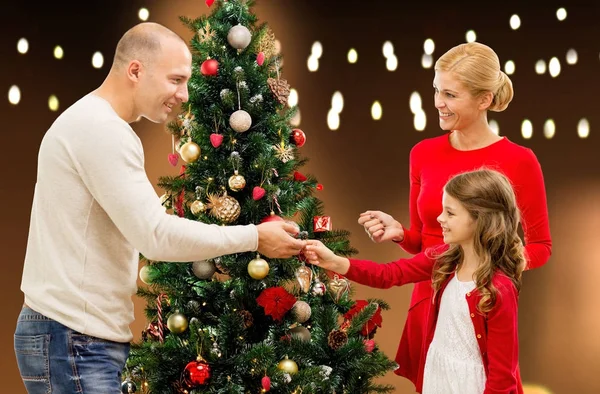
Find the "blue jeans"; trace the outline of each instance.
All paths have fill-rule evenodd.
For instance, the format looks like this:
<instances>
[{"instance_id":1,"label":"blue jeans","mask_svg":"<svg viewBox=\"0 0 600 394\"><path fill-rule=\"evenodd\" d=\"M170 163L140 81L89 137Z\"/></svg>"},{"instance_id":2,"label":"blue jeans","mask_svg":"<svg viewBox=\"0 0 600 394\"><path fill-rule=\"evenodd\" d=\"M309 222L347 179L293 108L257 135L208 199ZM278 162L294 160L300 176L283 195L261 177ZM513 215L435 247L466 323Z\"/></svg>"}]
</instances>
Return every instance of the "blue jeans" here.
<instances>
[{"instance_id":1,"label":"blue jeans","mask_svg":"<svg viewBox=\"0 0 600 394\"><path fill-rule=\"evenodd\" d=\"M129 353L130 343L119 343L93 337L79 333L27 307L23 307L18 319L14 340L15 353L22 379L29 394L43 394L47 393L58 394L121 394L121 373Z\"/></svg>"}]
</instances>

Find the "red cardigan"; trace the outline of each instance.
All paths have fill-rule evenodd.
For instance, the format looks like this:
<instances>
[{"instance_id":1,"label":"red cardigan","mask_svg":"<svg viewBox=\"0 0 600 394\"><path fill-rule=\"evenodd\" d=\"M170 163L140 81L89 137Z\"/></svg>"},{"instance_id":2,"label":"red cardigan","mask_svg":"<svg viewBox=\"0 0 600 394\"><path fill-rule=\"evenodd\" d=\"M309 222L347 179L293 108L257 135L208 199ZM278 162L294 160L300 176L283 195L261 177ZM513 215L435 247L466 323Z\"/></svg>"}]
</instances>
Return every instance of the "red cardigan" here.
<instances>
[{"instance_id":1,"label":"red cardigan","mask_svg":"<svg viewBox=\"0 0 600 394\"><path fill-rule=\"evenodd\" d=\"M523 394L518 365L518 293L511 280L499 271L493 278L493 283L498 291L497 301L494 308L486 316L476 310L481 296L477 290L467 294L466 298L480 350L487 378L484 394ZM435 261L428 257L425 251L409 259L402 259L386 264L380 264L370 261L350 259L351 266L345 277L360 284L383 289L406 284L430 280ZM416 385L417 391L421 393L423 382L423 375L427 352L434 335L442 295L448 282L446 280L428 308L426 340L421 352ZM410 360L402 360L398 363L410 363Z\"/></svg>"}]
</instances>

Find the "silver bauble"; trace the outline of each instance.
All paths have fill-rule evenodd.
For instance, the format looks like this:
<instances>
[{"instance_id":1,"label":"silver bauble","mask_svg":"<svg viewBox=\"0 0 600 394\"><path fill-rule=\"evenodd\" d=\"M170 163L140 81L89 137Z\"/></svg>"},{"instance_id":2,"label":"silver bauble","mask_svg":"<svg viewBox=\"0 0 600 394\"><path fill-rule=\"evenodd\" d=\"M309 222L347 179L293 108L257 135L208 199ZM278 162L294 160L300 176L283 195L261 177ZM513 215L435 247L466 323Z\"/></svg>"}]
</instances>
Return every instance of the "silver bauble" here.
<instances>
[{"instance_id":1,"label":"silver bauble","mask_svg":"<svg viewBox=\"0 0 600 394\"><path fill-rule=\"evenodd\" d=\"M210 279L216 271L216 266L212 260L202 260L193 262L192 266L192 270L195 276L201 279Z\"/></svg>"},{"instance_id":2,"label":"silver bauble","mask_svg":"<svg viewBox=\"0 0 600 394\"><path fill-rule=\"evenodd\" d=\"M251 127L252 123L252 119L250 115L246 111L242 110L238 110L231 114L229 121L229 123L233 130L241 133L247 131Z\"/></svg>"},{"instance_id":3,"label":"silver bauble","mask_svg":"<svg viewBox=\"0 0 600 394\"><path fill-rule=\"evenodd\" d=\"M227 37L228 42L233 48L238 49L244 49L250 44L251 38L251 34L249 30L244 26L240 24L232 27L229 31Z\"/></svg>"}]
</instances>

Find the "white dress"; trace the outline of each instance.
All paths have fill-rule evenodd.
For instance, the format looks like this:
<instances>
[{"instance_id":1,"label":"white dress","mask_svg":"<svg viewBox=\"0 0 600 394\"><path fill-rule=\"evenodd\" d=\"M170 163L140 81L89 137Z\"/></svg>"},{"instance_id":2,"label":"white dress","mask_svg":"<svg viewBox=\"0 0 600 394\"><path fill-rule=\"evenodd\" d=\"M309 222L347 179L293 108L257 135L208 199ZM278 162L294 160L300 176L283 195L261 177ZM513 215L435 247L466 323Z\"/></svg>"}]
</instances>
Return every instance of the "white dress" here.
<instances>
[{"instance_id":1,"label":"white dress","mask_svg":"<svg viewBox=\"0 0 600 394\"><path fill-rule=\"evenodd\" d=\"M485 371L466 299L466 293L476 288L474 281L460 282L455 275L449 282L442 296L437 324L432 342L428 350L424 371L424 377L422 394L480 394L484 393L486 378Z\"/></svg>"}]
</instances>

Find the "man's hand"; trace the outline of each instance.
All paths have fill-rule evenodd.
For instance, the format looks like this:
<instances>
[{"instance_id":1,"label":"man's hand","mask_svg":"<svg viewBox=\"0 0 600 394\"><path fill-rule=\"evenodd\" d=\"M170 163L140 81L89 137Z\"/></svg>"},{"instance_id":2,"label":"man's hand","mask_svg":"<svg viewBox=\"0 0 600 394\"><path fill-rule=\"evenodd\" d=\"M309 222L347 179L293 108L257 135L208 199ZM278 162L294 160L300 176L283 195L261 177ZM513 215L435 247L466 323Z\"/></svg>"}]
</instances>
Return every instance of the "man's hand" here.
<instances>
[{"instance_id":1,"label":"man's hand","mask_svg":"<svg viewBox=\"0 0 600 394\"><path fill-rule=\"evenodd\" d=\"M259 238L258 243L258 252L261 254L270 258L287 258L299 254L306 245L306 241L295 239L291 234L296 234L298 229L297 227L289 223L281 221L271 222L262 223L256 226Z\"/></svg>"}]
</instances>

